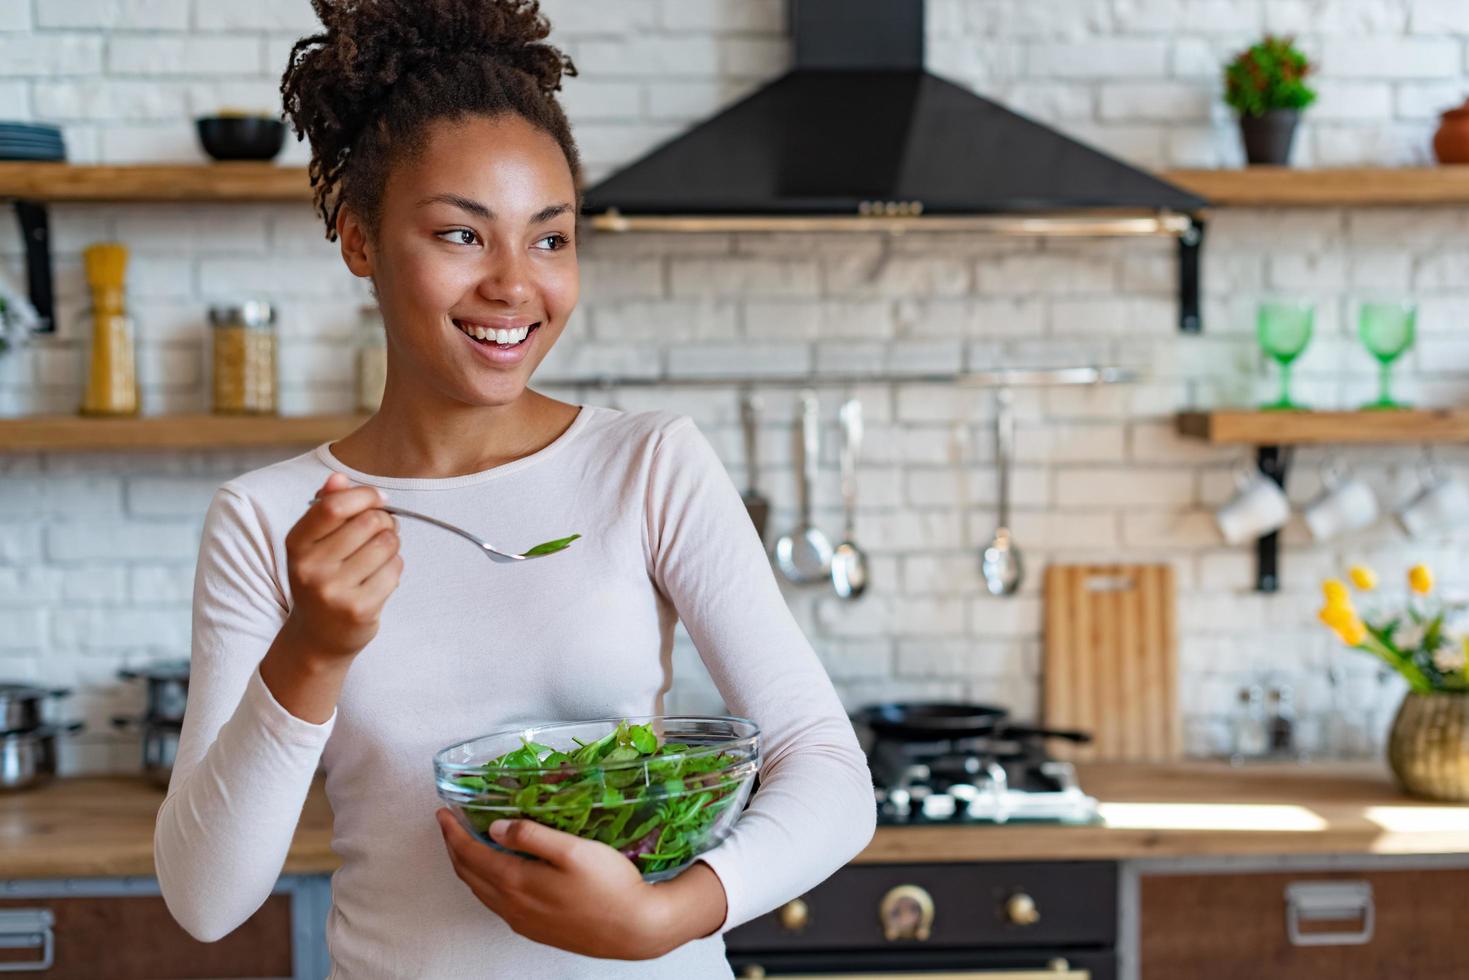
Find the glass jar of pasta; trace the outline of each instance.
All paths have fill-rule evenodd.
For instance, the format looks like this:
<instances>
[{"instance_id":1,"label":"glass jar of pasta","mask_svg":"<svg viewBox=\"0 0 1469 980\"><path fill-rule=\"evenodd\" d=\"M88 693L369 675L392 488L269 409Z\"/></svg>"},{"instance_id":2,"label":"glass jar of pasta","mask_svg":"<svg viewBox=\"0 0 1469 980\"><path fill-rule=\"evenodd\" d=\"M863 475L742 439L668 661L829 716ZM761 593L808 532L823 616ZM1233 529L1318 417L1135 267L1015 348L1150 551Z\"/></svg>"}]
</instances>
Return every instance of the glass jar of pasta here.
<instances>
[{"instance_id":1,"label":"glass jar of pasta","mask_svg":"<svg viewBox=\"0 0 1469 980\"><path fill-rule=\"evenodd\" d=\"M276 317L274 308L267 302L253 300L237 304L211 307L209 311L212 342L212 377L213 409L216 414L274 414L278 409L277 350Z\"/></svg>"}]
</instances>

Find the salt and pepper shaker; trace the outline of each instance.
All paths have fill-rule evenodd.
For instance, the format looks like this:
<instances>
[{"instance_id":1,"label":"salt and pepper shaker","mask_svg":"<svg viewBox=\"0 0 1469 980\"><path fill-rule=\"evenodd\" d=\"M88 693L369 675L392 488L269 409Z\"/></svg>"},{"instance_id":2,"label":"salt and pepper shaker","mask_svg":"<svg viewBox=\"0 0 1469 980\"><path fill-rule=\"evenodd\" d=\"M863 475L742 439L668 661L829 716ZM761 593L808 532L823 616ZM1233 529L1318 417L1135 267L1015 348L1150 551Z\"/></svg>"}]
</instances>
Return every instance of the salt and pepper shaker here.
<instances>
[{"instance_id":1,"label":"salt and pepper shaker","mask_svg":"<svg viewBox=\"0 0 1469 980\"><path fill-rule=\"evenodd\" d=\"M1252 684L1240 689L1233 720L1232 761L1237 764L1249 759L1262 757L1270 750L1270 733L1265 711L1265 690L1258 684Z\"/></svg>"},{"instance_id":2,"label":"salt and pepper shaker","mask_svg":"<svg viewBox=\"0 0 1469 980\"><path fill-rule=\"evenodd\" d=\"M1298 747L1296 718L1292 690L1288 684L1280 684L1271 688L1268 693L1270 705L1269 714L1269 751L1272 756L1284 758L1298 756Z\"/></svg>"}]
</instances>

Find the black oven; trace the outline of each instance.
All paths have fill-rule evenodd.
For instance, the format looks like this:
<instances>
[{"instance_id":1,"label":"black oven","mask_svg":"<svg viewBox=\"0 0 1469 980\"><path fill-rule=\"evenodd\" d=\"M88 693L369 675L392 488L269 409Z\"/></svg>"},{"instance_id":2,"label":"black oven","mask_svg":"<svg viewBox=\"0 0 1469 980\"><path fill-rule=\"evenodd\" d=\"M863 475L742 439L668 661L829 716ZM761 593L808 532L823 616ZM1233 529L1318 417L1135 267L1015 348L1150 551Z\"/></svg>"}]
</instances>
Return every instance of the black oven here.
<instances>
[{"instance_id":1,"label":"black oven","mask_svg":"<svg viewBox=\"0 0 1469 980\"><path fill-rule=\"evenodd\" d=\"M737 977L770 979L809 976L937 980L1116 980L1117 870L1112 863L1055 861L1014 863L862 864L847 866L807 894L726 934L728 958Z\"/></svg>"}]
</instances>

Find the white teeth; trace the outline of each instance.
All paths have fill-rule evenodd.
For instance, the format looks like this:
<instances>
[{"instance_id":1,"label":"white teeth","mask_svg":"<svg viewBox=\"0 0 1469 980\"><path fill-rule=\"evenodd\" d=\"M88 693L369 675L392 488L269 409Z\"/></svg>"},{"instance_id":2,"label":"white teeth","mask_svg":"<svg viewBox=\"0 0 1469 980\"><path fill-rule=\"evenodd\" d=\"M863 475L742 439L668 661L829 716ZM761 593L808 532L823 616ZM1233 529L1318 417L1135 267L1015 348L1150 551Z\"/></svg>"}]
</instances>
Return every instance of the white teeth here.
<instances>
[{"instance_id":1,"label":"white teeth","mask_svg":"<svg viewBox=\"0 0 1469 980\"><path fill-rule=\"evenodd\" d=\"M457 324L462 331L477 339L492 342L503 345L510 344L518 344L526 339L530 331L530 326L510 329L498 329L475 325L461 324Z\"/></svg>"}]
</instances>

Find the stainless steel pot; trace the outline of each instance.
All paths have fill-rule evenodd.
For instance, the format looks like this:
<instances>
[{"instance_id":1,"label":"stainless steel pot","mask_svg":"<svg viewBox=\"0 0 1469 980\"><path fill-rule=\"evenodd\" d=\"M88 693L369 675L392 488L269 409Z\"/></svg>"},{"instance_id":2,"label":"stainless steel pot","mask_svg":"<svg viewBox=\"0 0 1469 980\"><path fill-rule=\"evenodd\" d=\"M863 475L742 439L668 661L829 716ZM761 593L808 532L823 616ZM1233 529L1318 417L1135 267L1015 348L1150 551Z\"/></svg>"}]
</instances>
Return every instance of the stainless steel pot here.
<instances>
[{"instance_id":1,"label":"stainless steel pot","mask_svg":"<svg viewBox=\"0 0 1469 980\"><path fill-rule=\"evenodd\" d=\"M0 733L31 731L42 727L45 723L43 704L47 700L63 697L71 692L66 689L44 689L20 682L0 682Z\"/></svg>"},{"instance_id":2,"label":"stainless steel pot","mask_svg":"<svg viewBox=\"0 0 1469 980\"><path fill-rule=\"evenodd\" d=\"M0 791L13 791L39 786L55 776L57 769L57 744L59 736L79 731L82 727L81 722L62 726L44 726L28 731L0 733Z\"/></svg>"},{"instance_id":3,"label":"stainless steel pot","mask_svg":"<svg viewBox=\"0 0 1469 980\"><path fill-rule=\"evenodd\" d=\"M178 746L181 727L181 723L122 717L114 717L113 724L119 728L136 728L141 732L142 770L146 779L159 788L167 789L171 776L171 772Z\"/></svg>"},{"instance_id":4,"label":"stainless steel pot","mask_svg":"<svg viewBox=\"0 0 1469 980\"><path fill-rule=\"evenodd\" d=\"M155 663L141 668L120 670L118 676L125 680L147 680L147 705L144 718L151 721L181 723L185 712L189 678L189 660L179 660Z\"/></svg>"}]
</instances>

